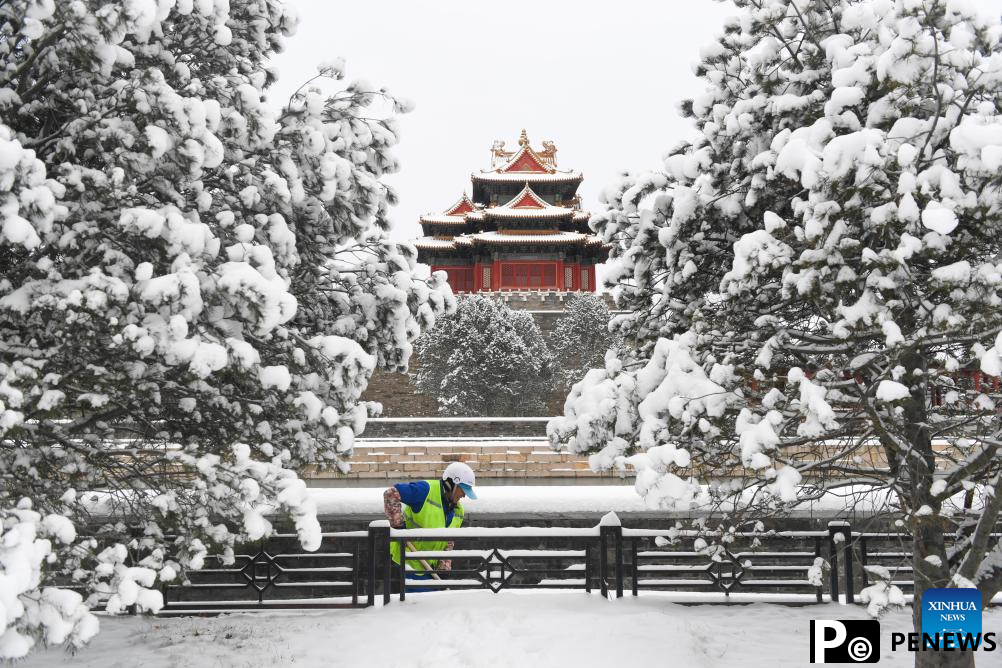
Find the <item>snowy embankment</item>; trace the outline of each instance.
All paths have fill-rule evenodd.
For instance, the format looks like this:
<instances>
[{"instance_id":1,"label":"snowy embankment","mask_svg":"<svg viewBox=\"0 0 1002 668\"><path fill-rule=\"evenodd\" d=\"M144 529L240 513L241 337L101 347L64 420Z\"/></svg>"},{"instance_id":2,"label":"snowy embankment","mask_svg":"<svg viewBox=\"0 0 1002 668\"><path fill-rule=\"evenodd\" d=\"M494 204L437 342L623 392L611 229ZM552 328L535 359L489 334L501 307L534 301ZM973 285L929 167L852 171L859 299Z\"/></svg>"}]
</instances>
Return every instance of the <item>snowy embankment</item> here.
<instances>
[{"instance_id":1,"label":"snowy embankment","mask_svg":"<svg viewBox=\"0 0 1002 668\"><path fill-rule=\"evenodd\" d=\"M655 513L660 517L683 518L705 516L709 508L694 503L689 506L670 509L657 507L655 499L646 500L638 494L633 484L618 485L481 485L477 486L478 500L463 500L468 516L474 522L477 515L559 515L565 517L600 515L610 512L628 515L632 513ZM827 491L819 498L801 503L787 513L787 517L849 519L855 516L866 517L895 510L892 495L885 490L846 487ZM315 506L319 517L354 516L383 516L383 492L393 481L387 481L384 485L373 487L338 487L306 488L306 496ZM101 516L110 514L111 496L99 493L89 493L83 496L92 515ZM962 494L943 505L949 511L963 503Z\"/></svg>"},{"instance_id":2,"label":"snowy embankment","mask_svg":"<svg viewBox=\"0 0 1002 668\"><path fill-rule=\"evenodd\" d=\"M315 613L275 613L179 619L102 618L103 632L72 660L59 649L41 653L20 664L26 668L65 666L76 668L165 668L169 667L204 668L268 666L322 667L326 668L461 666L468 668L502 668L510 666L601 667L620 665L666 665L690 668L799 668L809 664L809 619L866 619L865 610L854 606L823 605L794 608L775 605L733 606L678 606L654 595L610 601L582 593L451 592L410 596L405 603L393 602L390 607ZM910 614L897 610L881 620L881 665L911 667L914 655L890 649L890 633L910 631ZM985 614L984 629L989 630L1002 626L1002 610Z\"/></svg>"},{"instance_id":3,"label":"snowy embankment","mask_svg":"<svg viewBox=\"0 0 1002 668\"><path fill-rule=\"evenodd\" d=\"M667 510L650 505L637 492L632 484L618 485L557 486L549 485L478 486L478 500L465 499L463 504L471 518L478 514L603 514L607 512L626 513L658 512L666 516L684 517L701 513L699 508ZM320 516L383 514L382 494L386 486L363 488L309 488L309 496L316 504ZM809 517L815 515L842 517L852 513L870 514L887 508L887 496L885 492L855 493L847 489L839 492L832 491L816 501L805 502L789 514L796 517Z\"/></svg>"},{"instance_id":4,"label":"snowy embankment","mask_svg":"<svg viewBox=\"0 0 1002 668\"><path fill-rule=\"evenodd\" d=\"M649 510L632 485L600 486L495 486L478 485L478 500L464 499L463 504L468 514L543 513L571 513L640 512ZM383 514L383 492L390 483L385 486L364 488L309 488L309 494L316 504L319 515Z\"/></svg>"}]
</instances>

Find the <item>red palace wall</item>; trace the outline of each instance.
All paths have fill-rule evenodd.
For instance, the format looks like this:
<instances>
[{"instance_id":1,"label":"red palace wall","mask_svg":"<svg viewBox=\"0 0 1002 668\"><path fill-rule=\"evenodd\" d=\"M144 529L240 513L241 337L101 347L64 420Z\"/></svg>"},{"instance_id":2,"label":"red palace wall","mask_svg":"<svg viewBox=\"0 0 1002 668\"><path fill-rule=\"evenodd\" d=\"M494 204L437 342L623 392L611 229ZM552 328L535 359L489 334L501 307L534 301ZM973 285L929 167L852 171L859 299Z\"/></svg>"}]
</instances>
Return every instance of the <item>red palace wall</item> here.
<instances>
[{"instance_id":1,"label":"red palace wall","mask_svg":"<svg viewBox=\"0 0 1002 668\"><path fill-rule=\"evenodd\" d=\"M442 270L446 272L450 286L457 293L488 291L492 292L545 290L556 291L596 291L595 266L559 261L510 261L498 260L491 263L478 263L473 266L432 265L432 271Z\"/></svg>"},{"instance_id":2,"label":"red palace wall","mask_svg":"<svg viewBox=\"0 0 1002 668\"><path fill-rule=\"evenodd\" d=\"M474 277L474 271L473 267L467 266L437 266L432 266L432 271L445 271L447 275L448 281L454 293L471 292L475 290Z\"/></svg>"}]
</instances>

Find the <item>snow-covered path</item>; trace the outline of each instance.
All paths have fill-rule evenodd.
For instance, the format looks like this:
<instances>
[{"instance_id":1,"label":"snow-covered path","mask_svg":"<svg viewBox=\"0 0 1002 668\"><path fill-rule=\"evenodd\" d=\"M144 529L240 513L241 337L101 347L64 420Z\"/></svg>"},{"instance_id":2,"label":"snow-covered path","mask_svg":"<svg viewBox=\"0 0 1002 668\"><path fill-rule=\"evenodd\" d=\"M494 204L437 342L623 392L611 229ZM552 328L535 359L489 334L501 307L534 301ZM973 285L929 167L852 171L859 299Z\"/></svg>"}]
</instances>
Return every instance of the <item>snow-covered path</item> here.
<instances>
[{"instance_id":1,"label":"snow-covered path","mask_svg":"<svg viewBox=\"0 0 1002 668\"><path fill-rule=\"evenodd\" d=\"M651 596L610 601L581 593L517 592L451 592L413 596L404 604L394 602L389 608L313 613L283 613L176 619L102 618L103 631L90 647L71 659L59 650L38 654L22 664L24 668L69 666L92 668L246 668L290 666L297 668L439 668L443 666L490 668L545 666L581 668L644 665L710 668L800 668L809 664L809 619L865 618L865 611L855 606L822 605L797 608L760 604L752 606L679 606ZM908 613L899 610L882 620L882 666L911 666L912 654L890 651L890 632L910 630ZM1002 631L1002 611L985 614L984 631Z\"/></svg>"}]
</instances>

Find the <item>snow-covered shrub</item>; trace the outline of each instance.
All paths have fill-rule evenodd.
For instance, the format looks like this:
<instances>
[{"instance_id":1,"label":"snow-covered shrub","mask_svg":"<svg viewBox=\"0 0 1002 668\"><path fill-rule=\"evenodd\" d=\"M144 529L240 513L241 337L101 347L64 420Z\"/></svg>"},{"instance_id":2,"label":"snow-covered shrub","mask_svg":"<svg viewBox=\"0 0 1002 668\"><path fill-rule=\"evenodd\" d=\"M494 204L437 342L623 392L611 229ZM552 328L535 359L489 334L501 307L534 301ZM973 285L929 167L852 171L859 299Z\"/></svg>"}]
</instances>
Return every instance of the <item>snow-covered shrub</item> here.
<instances>
[{"instance_id":1,"label":"snow-covered shrub","mask_svg":"<svg viewBox=\"0 0 1002 668\"><path fill-rule=\"evenodd\" d=\"M554 356L558 369L555 375L563 389L568 390L591 369L603 366L606 351L617 346L617 336L609 330L610 314L607 303L601 296L590 293L576 293L567 300L563 313L556 321L548 338L549 347Z\"/></svg>"},{"instance_id":2,"label":"snow-covered shrub","mask_svg":"<svg viewBox=\"0 0 1002 668\"><path fill-rule=\"evenodd\" d=\"M873 617L879 617L887 610L891 608L899 608L905 605L904 595L900 588L893 584L891 573L886 567L870 565L865 567L871 578L873 583L862 589L859 595L860 602L867 606L867 612Z\"/></svg>"},{"instance_id":3,"label":"snow-covered shrub","mask_svg":"<svg viewBox=\"0 0 1002 668\"><path fill-rule=\"evenodd\" d=\"M637 457L639 490L669 504L701 492L700 481L721 502L778 508L835 487L889 489L912 538L918 597L926 587L946 587L958 574L979 586L987 600L1002 587L1002 544L990 535L1002 504L997 376L1002 372L1002 32L998 17L981 17L976 3L949 0L735 0L741 15L728 23L717 43L703 50L697 72L706 82L705 93L681 106L697 127L698 139L669 151L659 172L626 176L603 194L609 210L593 224L614 250L608 281L619 286L619 306L631 312L615 322L627 345L572 389L564 415L548 427L553 443L593 454L595 467L622 465L633 452L668 447L691 454L680 462ZM956 546L948 555L943 530L956 531ZM968 497L952 515L948 499Z\"/></svg>"},{"instance_id":4,"label":"snow-covered shrub","mask_svg":"<svg viewBox=\"0 0 1002 668\"><path fill-rule=\"evenodd\" d=\"M455 314L440 319L436 327L420 338L417 344L420 364L413 381L420 392L436 398L443 414L474 416L520 416L541 414L552 387L552 358L541 331L529 313L511 309L501 301L480 295L459 298Z\"/></svg>"},{"instance_id":5,"label":"snow-covered shrub","mask_svg":"<svg viewBox=\"0 0 1002 668\"><path fill-rule=\"evenodd\" d=\"M46 644L63 644L78 647L85 643L98 631L98 621L85 604L79 593L63 588L42 586L42 570L56 555L53 544L71 546L76 540L76 532L72 522L64 516L53 514L43 517L33 509L29 499L21 499L15 507L0 509L0 659L16 659L24 657L40 639Z\"/></svg>"},{"instance_id":6,"label":"snow-covered shrub","mask_svg":"<svg viewBox=\"0 0 1002 668\"><path fill-rule=\"evenodd\" d=\"M320 69L334 94L305 85L279 110L265 103L264 93L276 76L268 63L297 23L288 5L276 0L89 2L85 1L11 0L0 15L0 435L0 508L30 496L40 513L94 510L102 516L89 549L57 550L49 571L61 571L109 598L109 609L156 603L141 591L203 564L209 552L229 555L235 541L259 538L271 529L265 513L276 509L291 516L307 549L319 545L319 526L297 471L308 465L345 468L355 435L363 430L368 407L358 401L374 368L404 369L414 340L453 299L443 280L417 265L413 247L388 240L386 213L395 196L379 178L398 167L391 151L398 130L389 110L406 111L407 104L363 82L345 83L339 62Z\"/></svg>"}]
</instances>

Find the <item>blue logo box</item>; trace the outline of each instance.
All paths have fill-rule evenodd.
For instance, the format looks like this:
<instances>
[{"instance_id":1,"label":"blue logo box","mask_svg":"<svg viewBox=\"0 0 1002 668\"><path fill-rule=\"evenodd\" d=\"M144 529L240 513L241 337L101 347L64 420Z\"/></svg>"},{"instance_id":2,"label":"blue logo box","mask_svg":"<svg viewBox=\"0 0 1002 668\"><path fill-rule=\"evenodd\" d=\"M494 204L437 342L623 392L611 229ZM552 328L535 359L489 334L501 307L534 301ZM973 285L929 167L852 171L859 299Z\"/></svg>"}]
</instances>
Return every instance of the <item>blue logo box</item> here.
<instances>
[{"instance_id":1,"label":"blue logo box","mask_svg":"<svg viewBox=\"0 0 1002 668\"><path fill-rule=\"evenodd\" d=\"M982 594L978 589L968 588L933 588L925 591L922 598L922 633L935 640L935 634L939 634L939 649L959 647L959 635L970 635L976 643L982 631Z\"/></svg>"}]
</instances>

